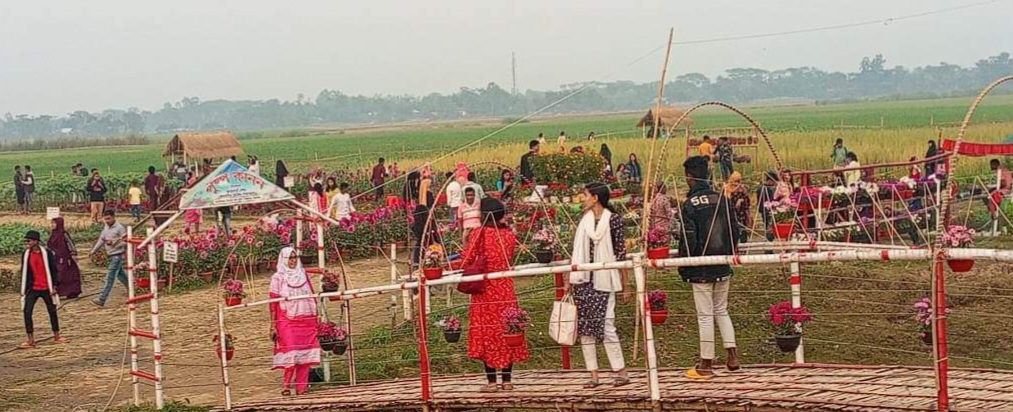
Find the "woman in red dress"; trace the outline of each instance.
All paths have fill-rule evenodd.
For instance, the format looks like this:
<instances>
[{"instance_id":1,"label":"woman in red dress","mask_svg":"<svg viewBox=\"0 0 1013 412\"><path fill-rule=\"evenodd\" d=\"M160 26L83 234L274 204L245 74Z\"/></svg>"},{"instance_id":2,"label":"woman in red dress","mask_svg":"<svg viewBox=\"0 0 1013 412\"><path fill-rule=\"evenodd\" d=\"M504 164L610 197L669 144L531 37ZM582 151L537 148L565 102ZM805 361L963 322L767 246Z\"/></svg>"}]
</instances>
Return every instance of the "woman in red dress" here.
<instances>
[{"instance_id":1,"label":"woman in red dress","mask_svg":"<svg viewBox=\"0 0 1013 412\"><path fill-rule=\"evenodd\" d=\"M506 330L502 314L509 308L518 308L513 278L486 280L484 292L471 295L471 303L469 313L471 323L468 338L468 357L484 362L488 384L482 387L482 392L494 392L500 390L512 390L511 375L513 365L529 358L526 343L518 347L508 346L503 336ZM466 268L480 256L485 259L487 273L509 270L513 258L517 237L505 223L506 208L502 202L494 198L486 198L481 201L481 207L483 226L475 230L470 237L464 253L463 263ZM497 371L502 379L502 385L497 386Z\"/></svg>"}]
</instances>

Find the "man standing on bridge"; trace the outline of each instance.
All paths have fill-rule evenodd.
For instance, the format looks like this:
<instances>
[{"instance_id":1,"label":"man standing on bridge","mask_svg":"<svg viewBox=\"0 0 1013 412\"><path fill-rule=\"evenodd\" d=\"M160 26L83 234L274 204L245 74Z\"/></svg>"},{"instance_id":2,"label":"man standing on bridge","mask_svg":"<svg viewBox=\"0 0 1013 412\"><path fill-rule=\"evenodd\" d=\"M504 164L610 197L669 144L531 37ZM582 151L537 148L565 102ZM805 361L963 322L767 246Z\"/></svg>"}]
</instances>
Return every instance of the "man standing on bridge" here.
<instances>
[{"instance_id":1,"label":"man standing on bridge","mask_svg":"<svg viewBox=\"0 0 1013 412\"><path fill-rule=\"evenodd\" d=\"M684 167L690 189L682 211L684 239L680 242L680 257L688 257L734 255L736 251L738 222L727 197L715 191L711 186L708 159L703 156L695 156L685 160ZM684 281L691 283L698 321L700 345L699 362L685 374L690 379L708 379L714 376L713 363L715 356L715 342L714 323L718 325L727 353L727 367L730 372L740 369L733 325L727 309L730 282L733 272L730 265L712 265L708 266L688 266L679 268L679 274Z\"/></svg>"}]
</instances>

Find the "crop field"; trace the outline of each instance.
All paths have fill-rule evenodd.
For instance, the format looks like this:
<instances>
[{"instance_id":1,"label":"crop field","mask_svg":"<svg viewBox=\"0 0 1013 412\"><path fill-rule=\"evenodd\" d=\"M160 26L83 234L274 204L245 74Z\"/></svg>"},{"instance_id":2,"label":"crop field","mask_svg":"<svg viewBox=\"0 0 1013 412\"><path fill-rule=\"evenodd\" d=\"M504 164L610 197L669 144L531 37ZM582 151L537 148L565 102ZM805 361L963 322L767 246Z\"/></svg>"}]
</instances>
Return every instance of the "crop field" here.
<instances>
[{"instance_id":1,"label":"crop field","mask_svg":"<svg viewBox=\"0 0 1013 412\"><path fill-rule=\"evenodd\" d=\"M863 163L905 159L923 154L926 140L937 137L939 129L929 124L949 126L942 130L945 137L957 133L952 123L961 121L971 98L851 103L845 104L743 108L768 131L787 165L796 168L822 167L832 138L844 137ZM275 159L283 159L296 171L316 165L327 167L366 167L382 156L409 165L437 157L503 128L511 119L447 123L395 125L368 129L349 129L325 128L240 134L244 150L261 158L267 171L271 169ZM638 114L608 114L595 116L537 118L514 125L471 147L452 159L469 161L496 160L512 165L526 149L526 142L542 131L554 147L555 138L562 129L570 136L570 145L580 144L589 131L595 131L600 139L594 143L609 142L616 161L634 151L646 160L648 142L640 138L643 131L634 128ZM150 165L162 166L165 162L160 156L164 141L150 145L84 148L63 150L0 153L0 163L8 170L15 164L31 164L40 179L56 174L67 174L71 165L79 162L109 172L141 172ZM1013 95L998 95L987 99L977 113L969 138L975 141L1000 141L1013 131ZM718 108L706 108L693 114L694 129L749 126L734 113ZM669 166L681 162L685 139L673 139L667 152ZM771 166L765 150L761 150L758 167Z\"/></svg>"}]
</instances>

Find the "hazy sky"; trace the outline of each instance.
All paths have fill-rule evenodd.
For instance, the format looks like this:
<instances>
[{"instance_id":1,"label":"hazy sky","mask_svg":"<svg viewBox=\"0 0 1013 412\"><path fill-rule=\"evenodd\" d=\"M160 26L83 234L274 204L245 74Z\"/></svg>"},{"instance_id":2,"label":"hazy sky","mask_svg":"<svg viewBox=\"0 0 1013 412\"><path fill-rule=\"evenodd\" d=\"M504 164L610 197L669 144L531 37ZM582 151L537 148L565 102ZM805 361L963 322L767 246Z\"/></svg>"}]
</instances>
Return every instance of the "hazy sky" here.
<instances>
[{"instance_id":1,"label":"hazy sky","mask_svg":"<svg viewBox=\"0 0 1013 412\"><path fill-rule=\"evenodd\" d=\"M886 18L979 2L975 0L778 0L751 1L513 0L508 1L444 0L415 1L365 0L242 0L226 1L204 0L0 0L0 113L63 114L76 109L134 108L155 109L189 95L204 99L294 99L299 92L313 99L322 88L335 89L351 94L417 94L454 92L460 86L482 87L491 80L510 89L510 52L516 52L519 89L553 89L564 83L592 80L652 80L658 77L662 56L659 52L629 67L631 61L665 42L668 27L675 27L676 41L773 32ZM731 67L782 68L807 64L828 70L856 70L861 57L882 53L889 65L915 66L945 62L967 66L986 56L1013 49L1013 0L1005 0L987 5L888 24L790 36L675 47L671 69L676 74L699 71L712 77Z\"/></svg>"}]
</instances>

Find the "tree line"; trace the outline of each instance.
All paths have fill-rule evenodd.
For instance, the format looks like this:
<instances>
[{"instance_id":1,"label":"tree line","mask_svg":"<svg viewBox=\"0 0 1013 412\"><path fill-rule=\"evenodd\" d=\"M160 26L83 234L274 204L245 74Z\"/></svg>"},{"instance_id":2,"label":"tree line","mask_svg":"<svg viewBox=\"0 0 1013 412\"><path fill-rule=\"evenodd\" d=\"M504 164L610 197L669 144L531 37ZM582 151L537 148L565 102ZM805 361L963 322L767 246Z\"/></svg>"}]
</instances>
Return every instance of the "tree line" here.
<instances>
[{"instance_id":1,"label":"tree line","mask_svg":"<svg viewBox=\"0 0 1013 412\"><path fill-rule=\"evenodd\" d=\"M530 90L514 95L494 82L480 88L463 87L451 94L432 93L424 96L400 95L349 95L337 90L323 90L312 100L301 94L294 100L231 101L227 100L203 101L196 97L187 97L154 111L133 108L126 110L109 109L99 113L76 111L65 116L6 114L0 120L0 139L23 139L56 136L74 137L221 129L242 130L309 126L324 123L378 123L417 120L448 120L495 116L512 117L525 115L559 100L581 88L586 89L548 110L546 114L639 110L653 104L658 82L615 81L565 84L553 91ZM972 94L996 78L1013 73L1013 60L1008 52L978 60L971 68L945 63L909 69L903 66L888 67L883 55L863 58L855 72L827 72L814 67L797 67L771 71L754 68L733 68L712 79L701 73L683 74L666 84L666 102L670 104L718 100L736 104L788 99L827 103L871 99L906 99L963 96Z\"/></svg>"}]
</instances>

